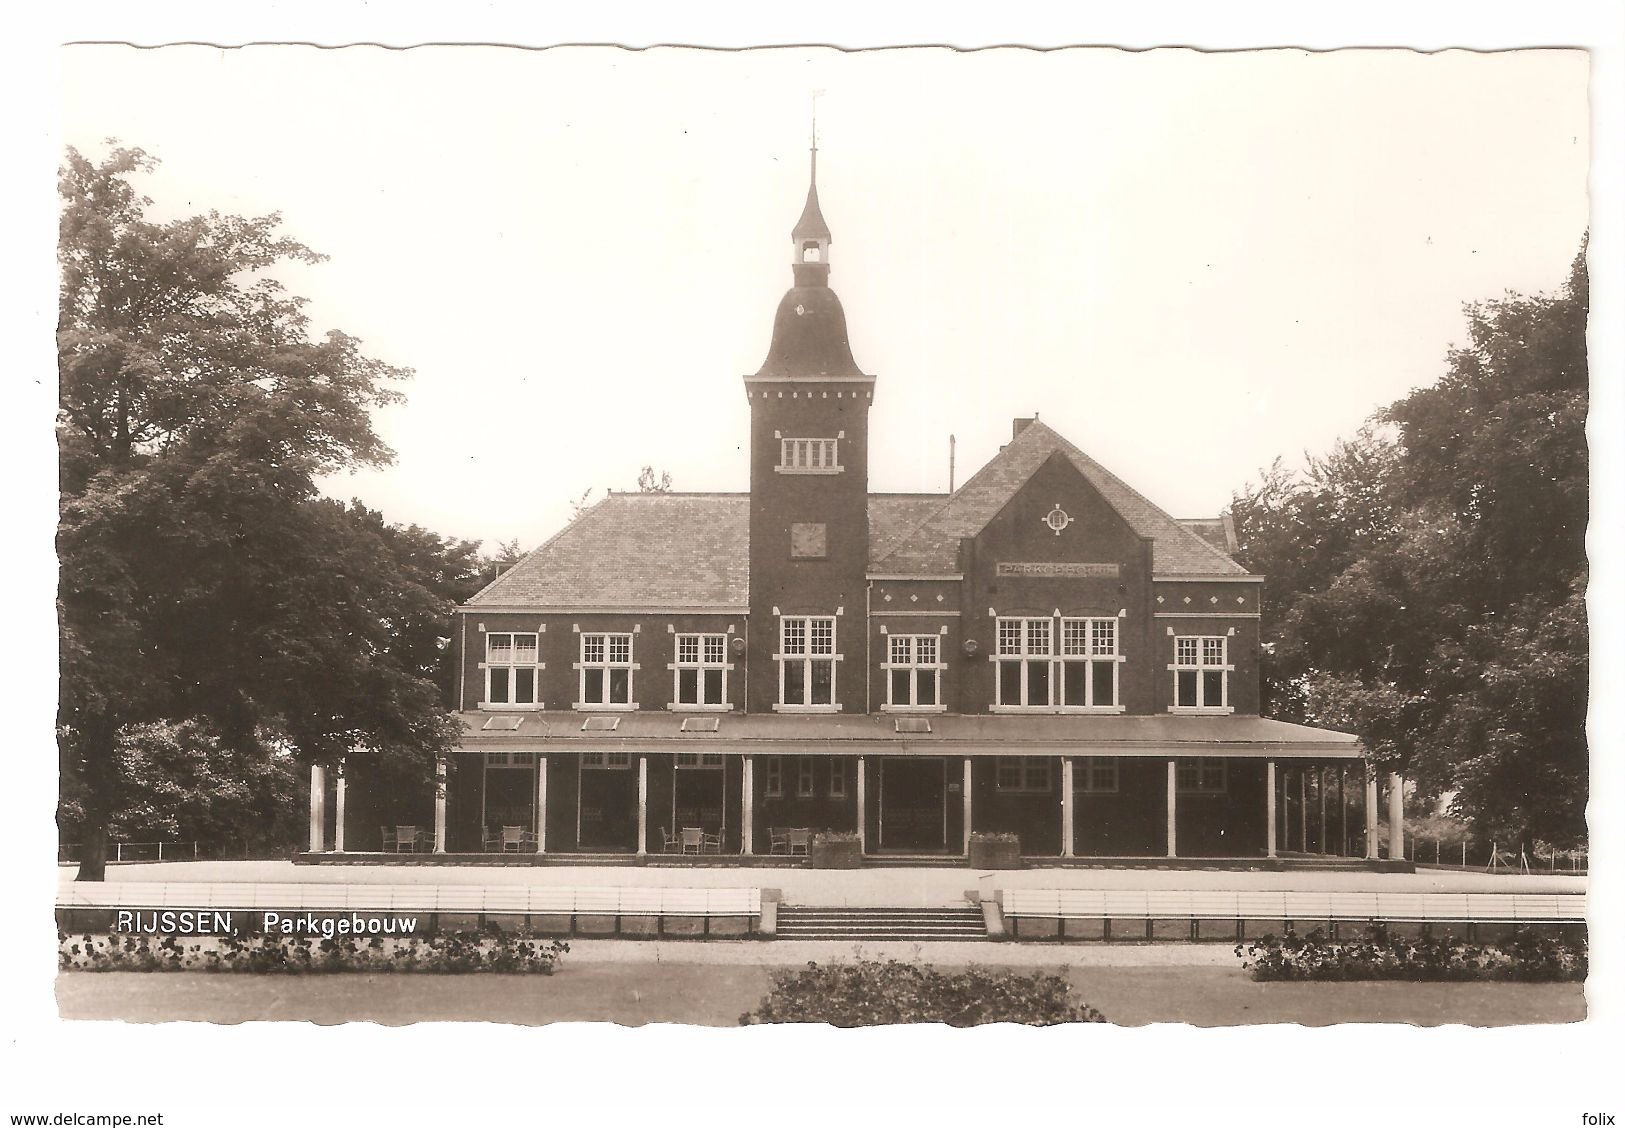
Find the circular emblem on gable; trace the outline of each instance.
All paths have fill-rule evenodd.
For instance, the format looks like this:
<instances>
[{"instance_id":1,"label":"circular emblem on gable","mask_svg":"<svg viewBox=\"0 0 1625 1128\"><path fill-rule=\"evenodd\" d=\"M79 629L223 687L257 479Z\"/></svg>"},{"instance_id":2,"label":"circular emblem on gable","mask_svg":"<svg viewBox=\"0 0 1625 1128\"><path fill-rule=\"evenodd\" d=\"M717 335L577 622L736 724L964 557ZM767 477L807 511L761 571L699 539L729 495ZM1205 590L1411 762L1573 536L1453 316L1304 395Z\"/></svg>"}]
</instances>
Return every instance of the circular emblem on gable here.
<instances>
[{"instance_id":1,"label":"circular emblem on gable","mask_svg":"<svg viewBox=\"0 0 1625 1128\"><path fill-rule=\"evenodd\" d=\"M1057 502L1050 512L1043 519L1044 524L1052 530L1057 536L1072 523L1073 518L1064 511Z\"/></svg>"}]
</instances>

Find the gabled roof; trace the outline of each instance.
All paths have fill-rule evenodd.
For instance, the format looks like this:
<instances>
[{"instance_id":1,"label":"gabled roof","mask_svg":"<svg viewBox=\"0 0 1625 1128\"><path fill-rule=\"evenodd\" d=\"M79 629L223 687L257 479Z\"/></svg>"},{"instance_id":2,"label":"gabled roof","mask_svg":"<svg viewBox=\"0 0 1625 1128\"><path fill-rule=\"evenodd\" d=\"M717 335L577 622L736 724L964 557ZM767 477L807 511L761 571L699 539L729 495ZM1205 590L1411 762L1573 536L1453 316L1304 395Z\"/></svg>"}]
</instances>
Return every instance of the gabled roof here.
<instances>
[{"instance_id":1,"label":"gabled roof","mask_svg":"<svg viewBox=\"0 0 1625 1128\"><path fill-rule=\"evenodd\" d=\"M1050 456L1058 452L1066 456L1136 533L1153 541L1153 571L1158 574L1241 575L1247 572L1226 554L1186 528L1042 422L1033 419L1001 452L873 563L874 570L904 574L953 572L957 565L959 540L979 534Z\"/></svg>"},{"instance_id":2,"label":"gabled roof","mask_svg":"<svg viewBox=\"0 0 1625 1128\"><path fill-rule=\"evenodd\" d=\"M469 607L632 608L670 611L678 608L743 609L748 603L749 560L748 495L736 493L615 493L603 499L469 600ZM875 494L869 498L870 539L873 546L890 545L943 501L942 494Z\"/></svg>"}]
</instances>

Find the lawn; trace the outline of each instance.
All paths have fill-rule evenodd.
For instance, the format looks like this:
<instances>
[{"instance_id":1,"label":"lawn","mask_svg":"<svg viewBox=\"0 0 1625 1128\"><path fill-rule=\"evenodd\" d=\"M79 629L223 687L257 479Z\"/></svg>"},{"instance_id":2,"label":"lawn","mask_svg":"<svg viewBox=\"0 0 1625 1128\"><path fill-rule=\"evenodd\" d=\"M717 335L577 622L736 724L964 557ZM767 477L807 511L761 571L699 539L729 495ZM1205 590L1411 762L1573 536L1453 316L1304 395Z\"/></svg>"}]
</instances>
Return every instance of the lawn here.
<instances>
[{"instance_id":1,"label":"lawn","mask_svg":"<svg viewBox=\"0 0 1625 1128\"><path fill-rule=\"evenodd\" d=\"M184 1020L229 1023L258 1020L310 1021L323 1024L366 1020L394 1026L424 1020L490 1021L532 1025L558 1021L610 1021L633 1025L666 1021L731 1026L766 993L771 967L691 964L568 963L569 959L556 976L462 975L382 975L261 976L194 973L64 973L57 980L58 1005L63 1018L154 1022ZM1349 1021L1490 1026L1581 1021L1586 1017L1582 984L1448 983L1253 983L1239 968L1168 966L1164 967L1076 967L1066 970L1076 994L1121 1026L1175 1021L1211 1026L1282 1021L1317 1026Z\"/></svg>"}]
</instances>

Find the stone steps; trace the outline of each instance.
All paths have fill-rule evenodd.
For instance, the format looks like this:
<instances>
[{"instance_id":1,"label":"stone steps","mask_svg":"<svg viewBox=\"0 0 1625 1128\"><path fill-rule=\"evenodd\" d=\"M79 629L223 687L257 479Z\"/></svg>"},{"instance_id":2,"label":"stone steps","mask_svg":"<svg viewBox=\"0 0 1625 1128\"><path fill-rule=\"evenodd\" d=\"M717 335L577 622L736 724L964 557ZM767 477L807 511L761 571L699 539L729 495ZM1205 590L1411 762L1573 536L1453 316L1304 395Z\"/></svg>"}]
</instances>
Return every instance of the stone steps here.
<instances>
[{"instance_id":1,"label":"stone steps","mask_svg":"<svg viewBox=\"0 0 1625 1128\"><path fill-rule=\"evenodd\" d=\"M988 936L980 908L971 906L935 908L781 906L778 911L776 937L782 939L849 941L855 940L952 941L986 940Z\"/></svg>"}]
</instances>

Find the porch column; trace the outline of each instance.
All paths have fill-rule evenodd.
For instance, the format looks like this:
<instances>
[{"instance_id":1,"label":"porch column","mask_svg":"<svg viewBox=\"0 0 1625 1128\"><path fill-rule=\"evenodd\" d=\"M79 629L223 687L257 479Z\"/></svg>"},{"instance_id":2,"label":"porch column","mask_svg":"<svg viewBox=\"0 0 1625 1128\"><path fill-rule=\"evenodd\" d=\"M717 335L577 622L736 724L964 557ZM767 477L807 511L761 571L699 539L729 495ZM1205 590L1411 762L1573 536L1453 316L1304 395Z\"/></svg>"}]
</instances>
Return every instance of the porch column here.
<instances>
[{"instance_id":1,"label":"porch column","mask_svg":"<svg viewBox=\"0 0 1625 1128\"><path fill-rule=\"evenodd\" d=\"M1316 769L1316 780L1320 811L1317 839L1318 853L1325 854L1329 852L1329 828L1327 816L1328 808L1327 768L1323 765Z\"/></svg>"},{"instance_id":2,"label":"porch column","mask_svg":"<svg viewBox=\"0 0 1625 1128\"><path fill-rule=\"evenodd\" d=\"M962 847L964 853L969 854L972 829L972 789L973 763L971 757L964 757L963 762L962 785L962 798L963 816Z\"/></svg>"},{"instance_id":3,"label":"porch column","mask_svg":"<svg viewBox=\"0 0 1625 1128\"><path fill-rule=\"evenodd\" d=\"M1338 769L1338 789L1340 813L1340 848L1337 855L1347 857L1349 850L1348 819L1349 810L1348 805L1346 770L1346 765L1340 765Z\"/></svg>"},{"instance_id":4,"label":"porch column","mask_svg":"<svg viewBox=\"0 0 1625 1128\"><path fill-rule=\"evenodd\" d=\"M1062 757L1061 785L1062 789L1061 802L1062 821L1061 826L1061 856L1069 858L1074 856L1074 760L1070 757Z\"/></svg>"},{"instance_id":5,"label":"porch column","mask_svg":"<svg viewBox=\"0 0 1625 1128\"><path fill-rule=\"evenodd\" d=\"M857 833L861 854L867 851L866 836L866 758L860 755L857 760L856 779L857 817Z\"/></svg>"},{"instance_id":6,"label":"porch column","mask_svg":"<svg viewBox=\"0 0 1625 1128\"><path fill-rule=\"evenodd\" d=\"M1378 860L1378 786L1375 774L1368 763L1366 769L1364 810L1365 824L1365 856L1367 860Z\"/></svg>"},{"instance_id":7,"label":"porch column","mask_svg":"<svg viewBox=\"0 0 1625 1128\"><path fill-rule=\"evenodd\" d=\"M447 823L447 763L444 756L436 757L434 801L434 853L441 854L446 853Z\"/></svg>"},{"instance_id":8,"label":"porch column","mask_svg":"<svg viewBox=\"0 0 1625 1128\"><path fill-rule=\"evenodd\" d=\"M325 799L325 770L321 764L313 763L311 767L310 784L309 830L308 851L314 853L322 852L324 845Z\"/></svg>"},{"instance_id":9,"label":"porch column","mask_svg":"<svg viewBox=\"0 0 1625 1128\"><path fill-rule=\"evenodd\" d=\"M742 854L749 855L754 853L753 833L754 783L754 756L744 755L742 759L741 830Z\"/></svg>"},{"instance_id":10,"label":"porch column","mask_svg":"<svg viewBox=\"0 0 1625 1128\"><path fill-rule=\"evenodd\" d=\"M1266 766L1266 813L1267 817L1266 856L1273 859L1277 856L1277 805L1276 782L1277 767L1274 761L1269 761Z\"/></svg>"},{"instance_id":11,"label":"porch column","mask_svg":"<svg viewBox=\"0 0 1625 1128\"><path fill-rule=\"evenodd\" d=\"M1403 778L1398 772L1389 774L1389 860L1399 861L1405 858L1403 835L1404 826L1403 803Z\"/></svg>"},{"instance_id":12,"label":"porch column","mask_svg":"<svg viewBox=\"0 0 1625 1128\"><path fill-rule=\"evenodd\" d=\"M640 755L638 759L637 810L637 842L636 853L640 856L647 854L648 788L647 755Z\"/></svg>"},{"instance_id":13,"label":"porch column","mask_svg":"<svg viewBox=\"0 0 1625 1128\"><path fill-rule=\"evenodd\" d=\"M1177 799L1177 759L1170 758L1167 762L1166 812L1167 820L1166 851L1168 858L1176 857Z\"/></svg>"},{"instance_id":14,"label":"porch column","mask_svg":"<svg viewBox=\"0 0 1625 1128\"><path fill-rule=\"evenodd\" d=\"M1299 796L1300 800L1300 851L1306 854L1310 852L1311 839L1309 837L1310 822L1309 815L1312 810L1313 797L1309 784L1310 777L1308 766L1300 770Z\"/></svg>"},{"instance_id":15,"label":"porch column","mask_svg":"<svg viewBox=\"0 0 1625 1128\"><path fill-rule=\"evenodd\" d=\"M334 852L341 853L345 852L346 772L345 759L341 757L336 763Z\"/></svg>"},{"instance_id":16,"label":"porch column","mask_svg":"<svg viewBox=\"0 0 1625 1128\"><path fill-rule=\"evenodd\" d=\"M546 846L547 812L547 782L548 761L545 753L537 753L536 768L536 811L535 826L536 850L538 854L545 852Z\"/></svg>"}]
</instances>

